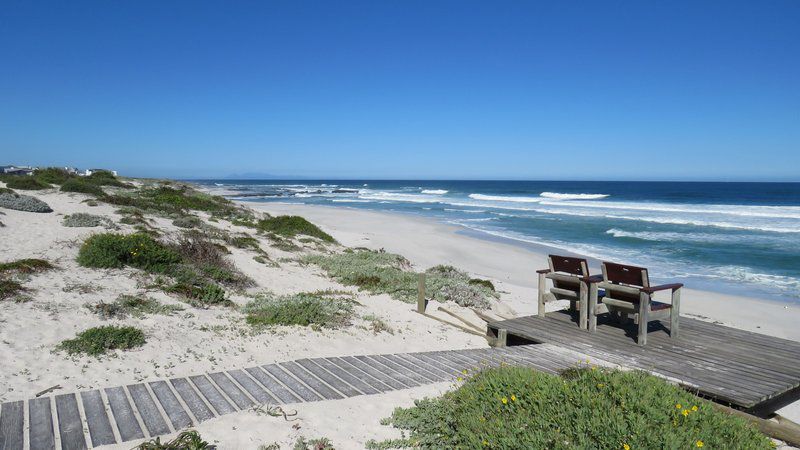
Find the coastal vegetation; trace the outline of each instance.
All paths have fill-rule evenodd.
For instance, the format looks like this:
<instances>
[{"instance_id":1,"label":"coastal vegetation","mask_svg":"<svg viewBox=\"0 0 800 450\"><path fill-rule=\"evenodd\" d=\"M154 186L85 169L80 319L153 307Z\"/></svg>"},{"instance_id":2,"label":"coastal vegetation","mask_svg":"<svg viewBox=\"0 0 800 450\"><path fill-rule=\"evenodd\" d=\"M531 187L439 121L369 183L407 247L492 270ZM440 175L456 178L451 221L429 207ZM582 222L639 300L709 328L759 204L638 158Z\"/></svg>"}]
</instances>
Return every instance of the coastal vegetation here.
<instances>
[{"instance_id":1,"label":"coastal vegetation","mask_svg":"<svg viewBox=\"0 0 800 450\"><path fill-rule=\"evenodd\" d=\"M41 213L49 213L53 211L51 207L45 202L35 197L26 195L18 194L13 191L6 191L4 192L0 192L0 207L19 211Z\"/></svg>"},{"instance_id":2,"label":"coastal vegetation","mask_svg":"<svg viewBox=\"0 0 800 450\"><path fill-rule=\"evenodd\" d=\"M412 408L397 408L384 422L406 431L405 436L399 439L367 443L370 449L409 448L435 449L444 448L538 448L561 449L584 448L629 449L660 448L728 448L773 449L772 441L743 420L717 410L709 403L678 387L643 372L626 372L585 366L567 371L559 377L527 368L503 366L479 371L453 390L440 397L417 400Z\"/></svg>"},{"instance_id":3,"label":"coastal vegetation","mask_svg":"<svg viewBox=\"0 0 800 450\"><path fill-rule=\"evenodd\" d=\"M293 238L299 235L303 235L317 238L325 242L331 243L335 242L334 238L327 233L323 231L317 226L300 216L276 216L259 220L255 226L259 231L276 234L276 235L288 238Z\"/></svg>"},{"instance_id":4,"label":"coastal vegetation","mask_svg":"<svg viewBox=\"0 0 800 450\"><path fill-rule=\"evenodd\" d=\"M411 270L411 263L403 256L382 251L363 249L347 249L343 252L329 255L318 254L308 255L302 258L303 263L316 264L335 280L346 285L356 286L373 294L389 294L393 298L406 302L416 301L419 275ZM471 278L466 273L451 266L440 265L426 270L426 292L430 298L442 302L452 301L461 306L481 308L489 308L489 299L496 298L497 294L484 283L471 282Z\"/></svg>"},{"instance_id":5,"label":"coastal vegetation","mask_svg":"<svg viewBox=\"0 0 800 450\"><path fill-rule=\"evenodd\" d=\"M13 176L5 179L6 186L11 189L30 190L42 190L51 187L50 185L32 176Z\"/></svg>"},{"instance_id":6,"label":"coastal vegetation","mask_svg":"<svg viewBox=\"0 0 800 450\"><path fill-rule=\"evenodd\" d=\"M0 274L6 274L12 272L27 274L46 271L56 268L51 263L43 259L27 258L4 263L0 263Z\"/></svg>"},{"instance_id":7,"label":"coastal vegetation","mask_svg":"<svg viewBox=\"0 0 800 450\"><path fill-rule=\"evenodd\" d=\"M12 298L25 291L25 289L22 284L12 279L4 277L0 277L0 300L4 300Z\"/></svg>"},{"instance_id":8,"label":"coastal vegetation","mask_svg":"<svg viewBox=\"0 0 800 450\"><path fill-rule=\"evenodd\" d=\"M81 247L78 256L78 263L84 267L103 268L121 268L128 266L138 268L153 273L164 273L172 266L180 262L182 258L175 251L146 234L142 233L126 234L106 233L95 235L88 238Z\"/></svg>"},{"instance_id":9,"label":"coastal vegetation","mask_svg":"<svg viewBox=\"0 0 800 450\"><path fill-rule=\"evenodd\" d=\"M291 325L308 326L315 329L328 328L339 328L349 325L353 315L354 301L352 294L342 291L327 291L306 292L292 295L276 296L270 293L261 294L243 308L247 323L254 326Z\"/></svg>"},{"instance_id":10,"label":"coastal vegetation","mask_svg":"<svg viewBox=\"0 0 800 450\"><path fill-rule=\"evenodd\" d=\"M217 448L203 440L199 433L193 430L189 430L181 433L174 439L163 443L159 437L143 443L136 447L135 450L211 450Z\"/></svg>"},{"instance_id":11,"label":"coastal vegetation","mask_svg":"<svg viewBox=\"0 0 800 450\"><path fill-rule=\"evenodd\" d=\"M70 192L87 194L100 197L106 194L99 185L82 178L71 178L62 183L60 190L63 192Z\"/></svg>"},{"instance_id":12,"label":"coastal vegetation","mask_svg":"<svg viewBox=\"0 0 800 450\"><path fill-rule=\"evenodd\" d=\"M103 226L109 228L114 228L115 226L113 222L106 217L87 213L74 213L64 217L62 221L62 225L68 227L94 227Z\"/></svg>"},{"instance_id":13,"label":"coastal vegetation","mask_svg":"<svg viewBox=\"0 0 800 450\"><path fill-rule=\"evenodd\" d=\"M131 295L121 294L114 302L108 303L102 301L94 304L87 304L86 307L105 320L112 319L123 319L129 316L140 318L146 315L151 314L171 315L184 309L180 306L176 305L165 305L154 299L143 295Z\"/></svg>"},{"instance_id":14,"label":"coastal vegetation","mask_svg":"<svg viewBox=\"0 0 800 450\"><path fill-rule=\"evenodd\" d=\"M114 325L90 328L76 335L74 339L63 340L58 349L65 351L69 354L84 354L92 356L97 356L114 349L127 350L144 345L146 341L144 333L140 330L134 327L128 326L112 326Z\"/></svg>"}]
</instances>

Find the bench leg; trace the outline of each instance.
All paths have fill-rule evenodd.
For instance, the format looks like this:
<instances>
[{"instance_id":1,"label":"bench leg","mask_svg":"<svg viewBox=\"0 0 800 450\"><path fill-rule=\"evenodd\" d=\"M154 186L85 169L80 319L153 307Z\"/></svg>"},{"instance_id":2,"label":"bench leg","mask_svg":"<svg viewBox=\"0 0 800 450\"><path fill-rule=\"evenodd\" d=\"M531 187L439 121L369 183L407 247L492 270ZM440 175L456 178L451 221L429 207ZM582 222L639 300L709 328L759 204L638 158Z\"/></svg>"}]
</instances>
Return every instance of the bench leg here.
<instances>
[{"instance_id":1,"label":"bench leg","mask_svg":"<svg viewBox=\"0 0 800 450\"><path fill-rule=\"evenodd\" d=\"M597 324L597 313L596 313L598 306L598 290L597 285L593 283L590 286L589 292L588 309L588 328L590 332L595 332Z\"/></svg>"},{"instance_id":2,"label":"bench leg","mask_svg":"<svg viewBox=\"0 0 800 450\"><path fill-rule=\"evenodd\" d=\"M545 274L541 273L538 276L538 316L543 317L545 316L545 297L546 281Z\"/></svg>"},{"instance_id":3,"label":"bench leg","mask_svg":"<svg viewBox=\"0 0 800 450\"><path fill-rule=\"evenodd\" d=\"M588 298L588 294L587 283L582 282L580 283L579 298L579 325L581 329L587 329Z\"/></svg>"},{"instance_id":4,"label":"bench leg","mask_svg":"<svg viewBox=\"0 0 800 450\"><path fill-rule=\"evenodd\" d=\"M679 324L680 302L681 289L679 288L672 292L672 296L670 318L670 338L677 338L679 335Z\"/></svg>"},{"instance_id":5,"label":"bench leg","mask_svg":"<svg viewBox=\"0 0 800 450\"><path fill-rule=\"evenodd\" d=\"M638 316L638 336L637 341L638 345L642 346L646 345L648 325L649 300L649 295L644 292L640 293L640 298Z\"/></svg>"}]
</instances>

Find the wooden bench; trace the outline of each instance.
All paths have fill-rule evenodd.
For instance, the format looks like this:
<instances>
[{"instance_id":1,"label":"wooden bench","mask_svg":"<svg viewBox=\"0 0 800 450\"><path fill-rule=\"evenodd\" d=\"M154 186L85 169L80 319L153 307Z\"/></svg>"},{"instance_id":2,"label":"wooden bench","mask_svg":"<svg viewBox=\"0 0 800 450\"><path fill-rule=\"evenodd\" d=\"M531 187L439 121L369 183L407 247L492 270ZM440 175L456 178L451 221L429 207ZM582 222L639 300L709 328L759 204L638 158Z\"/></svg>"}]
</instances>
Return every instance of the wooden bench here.
<instances>
[{"instance_id":1,"label":"wooden bench","mask_svg":"<svg viewBox=\"0 0 800 450\"><path fill-rule=\"evenodd\" d=\"M544 317L545 313L545 303L549 301L570 300L570 311L579 311L579 326L583 329L587 329L588 307L590 297L597 298L597 290L596 283L602 279L598 276L590 276L587 261L582 258L570 257L550 254L548 257L549 269L538 270L538 315ZM547 283L548 279L552 281L552 286L548 290Z\"/></svg>"}]
</instances>

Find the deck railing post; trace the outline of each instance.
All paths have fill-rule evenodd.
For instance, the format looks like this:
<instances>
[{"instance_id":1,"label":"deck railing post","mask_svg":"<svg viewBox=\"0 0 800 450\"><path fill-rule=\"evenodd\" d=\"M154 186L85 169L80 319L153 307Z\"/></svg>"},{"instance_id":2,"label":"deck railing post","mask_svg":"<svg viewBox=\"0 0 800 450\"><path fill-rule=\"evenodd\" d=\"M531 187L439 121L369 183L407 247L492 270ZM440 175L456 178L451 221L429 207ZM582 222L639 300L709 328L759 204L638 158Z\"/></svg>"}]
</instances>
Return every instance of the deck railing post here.
<instances>
[{"instance_id":1,"label":"deck railing post","mask_svg":"<svg viewBox=\"0 0 800 450\"><path fill-rule=\"evenodd\" d=\"M418 280L418 303L417 312L423 314L425 313L426 309L426 297L425 299L426 291L425 293L426 285L426 278L425 273L420 273Z\"/></svg>"}]
</instances>

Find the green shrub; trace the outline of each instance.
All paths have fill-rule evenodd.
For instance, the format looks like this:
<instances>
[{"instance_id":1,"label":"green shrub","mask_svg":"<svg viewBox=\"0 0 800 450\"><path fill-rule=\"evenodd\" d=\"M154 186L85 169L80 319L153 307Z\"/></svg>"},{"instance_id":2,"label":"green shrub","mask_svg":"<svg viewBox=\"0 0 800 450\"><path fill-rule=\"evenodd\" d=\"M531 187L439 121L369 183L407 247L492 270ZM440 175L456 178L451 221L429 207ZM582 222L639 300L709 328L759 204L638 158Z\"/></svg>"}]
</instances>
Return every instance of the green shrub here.
<instances>
[{"instance_id":1,"label":"green shrub","mask_svg":"<svg viewBox=\"0 0 800 450\"><path fill-rule=\"evenodd\" d=\"M262 294L245 306L244 311L247 315L246 320L249 324L258 326L279 325L291 325L310 326L314 328L339 328L349 324L353 314L353 300L350 294L332 291L317 291L276 297L271 294Z\"/></svg>"},{"instance_id":2,"label":"green shrub","mask_svg":"<svg viewBox=\"0 0 800 450\"><path fill-rule=\"evenodd\" d=\"M44 183L61 185L68 180L77 177L77 176L68 172L64 169L55 167L50 167L48 168L36 169L33 176L38 180Z\"/></svg>"},{"instance_id":3,"label":"green shrub","mask_svg":"<svg viewBox=\"0 0 800 450\"><path fill-rule=\"evenodd\" d=\"M104 226L112 229L114 226L113 222L109 219L105 217L86 213L75 213L64 217L62 221L62 225L68 227L93 227Z\"/></svg>"},{"instance_id":4,"label":"green shrub","mask_svg":"<svg viewBox=\"0 0 800 450\"><path fill-rule=\"evenodd\" d=\"M111 233L105 233L89 237L84 243L79 251L78 260L79 264L85 267L104 268L121 268L127 266L135 267L151 272L164 273L173 265L181 261L180 256L171 249L144 233L138 233L127 235Z\"/></svg>"},{"instance_id":5,"label":"green shrub","mask_svg":"<svg viewBox=\"0 0 800 450\"><path fill-rule=\"evenodd\" d=\"M93 195L99 197L105 194L102 188L83 179L79 178L72 178L63 183L60 190L64 192L73 192Z\"/></svg>"},{"instance_id":6,"label":"green shrub","mask_svg":"<svg viewBox=\"0 0 800 450\"><path fill-rule=\"evenodd\" d=\"M202 225L204 223L198 217L192 216L183 216L175 219L172 222L173 225L180 228L196 228Z\"/></svg>"},{"instance_id":7,"label":"green shrub","mask_svg":"<svg viewBox=\"0 0 800 450\"><path fill-rule=\"evenodd\" d=\"M174 440L162 443L159 437L143 443L136 447L135 450L212 450L217 448L202 439L198 432L191 430L180 433Z\"/></svg>"},{"instance_id":8,"label":"green shrub","mask_svg":"<svg viewBox=\"0 0 800 450\"><path fill-rule=\"evenodd\" d=\"M161 186L156 188L147 188L135 191L127 195L109 195L102 199L108 203L139 208L147 211L171 214L192 210L204 211L214 214L234 214L238 208L230 201L222 197L210 195L196 191L187 187L177 188L166 186Z\"/></svg>"},{"instance_id":9,"label":"green shrub","mask_svg":"<svg viewBox=\"0 0 800 450\"><path fill-rule=\"evenodd\" d=\"M0 187L0 194L17 194L13 190L6 187Z\"/></svg>"},{"instance_id":10,"label":"green shrub","mask_svg":"<svg viewBox=\"0 0 800 450\"><path fill-rule=\"evenodd\" d=\"M0 193L0 207L20 211L40 213L48 213L53 211L48 204L43 201L31 196L18 194L12 191L10 192L4 192Z\"/></svg>"},{"instance_id":11,"label":"green shrub","mask_svg":"<svg viewBox=\"0 0 800 450\"><path fill-rule=\"evenodd\" d=\"M123 327L113 326L102 326L88 329L76 335L76 339L65 340L60 344L59 348L70 354L82 353L94 356L102 354L110 350L118 349L125 350L141 346L145 344L146 340L143 332L136 328L128 326Z\"/></svg>"},{"instance_id":12,"label":"green shrub","mask_svg":"<svg viewBox=\"0 0 800 450\"><path fill-rule=\"evenodd\" d=\"M126 295L122 294L114 302L110 303L101 302L94 304L87 304L86 306L105 320L113 318L121 319L131 315L135 317L140 318L148 314L172 315L176 312L184 310L181 306L173 305L165 305L154 299L143 295Z\"/></svg>"},{"instance_id":13,"label":"green shrub","mask_svg":"<svg viewBox=\"0 0 800 450\"><path fill-rule=\"evenodd\" d=\"M19 176L10 178L5 182L8 188L24 190L37 190L46 189L52 186L39 180L31 176Z\"/></svg>"},{"instance_id":14,"label":"green shrub","mask_svg":"<svg viewBox=\"0 0 800 450\"><path fill-rule=\"evenodd\" d=\"M4 300L15 297L18 294L25 291L25 288L21 284L14 280L0 277L0 300Z\"/></svg>"},{"instance_id":15,"label":"green shrub","mask_svg":"<svg viewBox=\"0 0 800 450\"><path fill-rule=\"evenodd\" d=\"M484 287L490 291L494 292L497 290L496 289L493 283L489 280L473 278L468 281L469 284L472 285Z\"/></svg>"},{"instance_id":16,"label":"green shrub","mask_svg":"<svg viewBox=\"0 0 800 450\"><path fill-rule=\"evenodd\" d=\"M335 242L334 238L304 218L299 216L279 216L275 217L271 217L258 221L257 228L262 231L275 234L286 237L293 237L299 235L304 235L318 238L326 242Z\"/></svg>"},{"instance_id":17,"label":"green shrub","mask_svg":"<svg viewBox=\"0 0 800 450\"><path fill-rule=\"evenodd\" d=\"M121 181L117 179L117 178L112 172L104 170L100 170L92 172L92 174L83 178L87 183L92 184L98 186L111 186L127 188L133 187L132 186Z\"/></svg>"},{"instance_id":18,"label":"green shrub","mask_svg":"<svg viewBox=\"0 0 800 450\"><path fill-rule=\"evenodd\" d=\"M415 407L396 409L384 423L409 431L405 438L377 443L369 442L368 448L479 448L500 449L521 448L574 449L640 449L661 448L665 449L718 448L772 449L771 441L742 419L719 411L706 401L660 379L642 372L628 372L583 368L568 371L561 377L519 367L500 367L479 372L458 388L438 398L415 401Z\"/></svg>"},{"instance_id":19,"label":"green shrub","mask_svg":"<svg viewBox=\"0 0 800 450\"><path fill-rule=\"evenodd\" d=\"M363 249L355 249L332 255L308 255L301 261L318 265L337 281L343 284L355 286L374 294L389 294L395 299L407 302L415 302L417 297L419 275L411 271L410 263L402 256L386 252ZM450 266L436 266L426 271L426 293L428 297L441 302L452 301L464 307L488 308L490 298L496 297L496 293L483 285L470 284L470 278L466 273Z\"/></svg>"},{"instance_id":20,"label":"green shrub","mask_svg":"<svg viewBox=\"0 0 800 450\"><path fill-rule=\"evenodd\" d=\"M27 274L49 270L55 268L50 262L42 259L27 258L6 263L0 263L0 273L14 272Z\"/></svg>"},{"instance_id":21,"label":"green shrub","mask_svg":"<svg viewBox=\"0 0 800 450\"><path fill-rule=\"evenodd\" d=\"M220 305L229 305L232 303L226 297L226 293L223 288L199 274L192 267L186 266L182 266L174 270L170 273L174 278L174 282L166 287L165 291L178 294L190 300L194 304L199 306Z\"/></svg>"}]
</instances>

